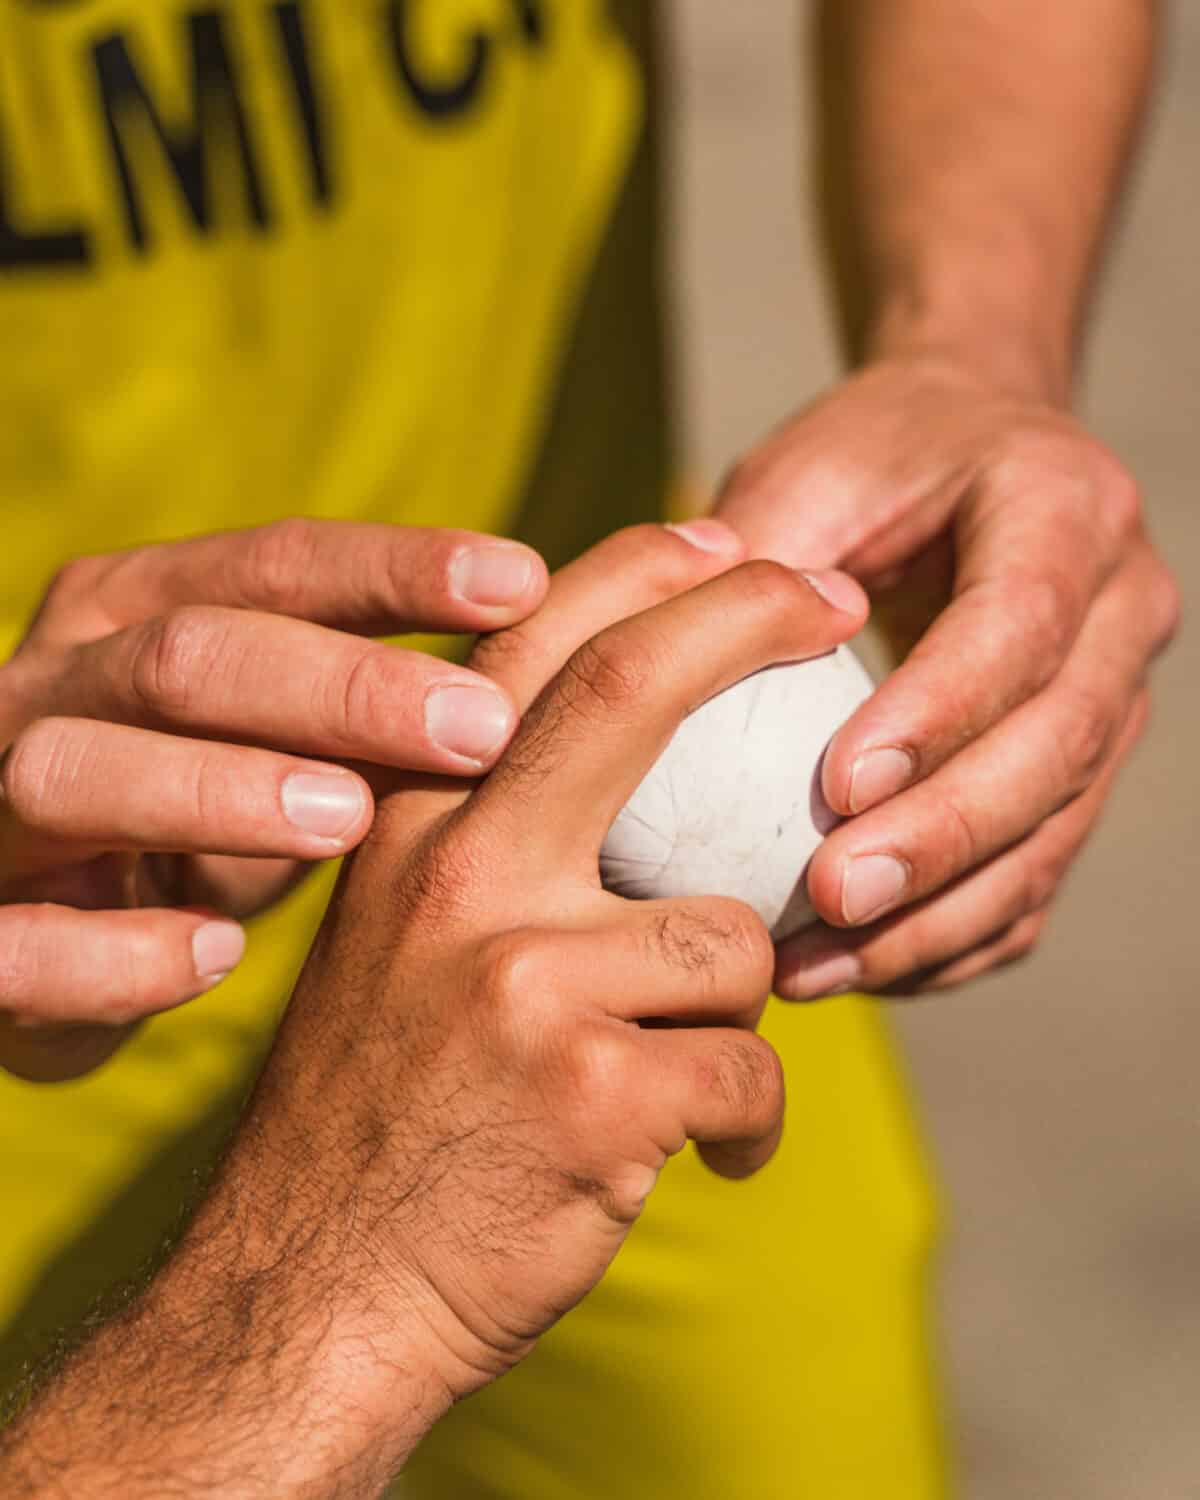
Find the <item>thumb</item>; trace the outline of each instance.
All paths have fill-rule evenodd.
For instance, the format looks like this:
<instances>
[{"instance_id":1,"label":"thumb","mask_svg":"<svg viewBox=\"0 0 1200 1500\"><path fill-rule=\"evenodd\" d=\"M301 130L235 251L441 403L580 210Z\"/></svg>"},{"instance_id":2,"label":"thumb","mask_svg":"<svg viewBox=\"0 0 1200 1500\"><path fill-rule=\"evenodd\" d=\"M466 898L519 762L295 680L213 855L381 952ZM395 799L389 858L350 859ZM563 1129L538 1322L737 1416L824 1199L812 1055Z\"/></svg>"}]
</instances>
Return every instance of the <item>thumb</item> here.
<instances>
[{"instance_id":1,"label":"thumb","mask_svg":"<svg viewBox=\"0 0 1200 1500\"><path fill-rule=\"evenodd\" d=\"M768 558L793 568L826 568L840 566L865 543L882 519L878 484L865 467L841 460L825 441L816 445L802 418L751 451L736 464L721 483L712 512L735 531L746 545L750 558Z\"/></svg>"}]
</instances>

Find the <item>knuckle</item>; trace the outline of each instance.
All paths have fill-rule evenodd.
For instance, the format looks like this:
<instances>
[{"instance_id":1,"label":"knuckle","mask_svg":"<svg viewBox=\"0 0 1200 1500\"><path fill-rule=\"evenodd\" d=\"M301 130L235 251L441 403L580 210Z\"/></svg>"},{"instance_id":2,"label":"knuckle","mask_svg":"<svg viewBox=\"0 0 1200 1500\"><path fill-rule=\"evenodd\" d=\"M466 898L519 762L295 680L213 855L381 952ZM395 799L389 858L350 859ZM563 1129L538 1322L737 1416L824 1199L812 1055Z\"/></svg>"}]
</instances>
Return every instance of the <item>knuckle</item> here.
<instances>
[{"instance_id":1,"label":"knuckle","mask_svg":"<svg viewBox=\"0 0 1200 1500\"><path fill-rule=\"evenodd\" d=\"M1031 957L1039 942L1045 923L1045 916L1039 912L1026 917L1014 925L998 956L1006 963L1016 963Z\"/></svg>"},{"instance_id":2,"label":"knuckle","mask_svg":"<svg viewBox=\"0 0 1200 1500\"><path fill-rule=\"evenodd\" d=\"M473 670L501 680L507 676L510 666L519 666L532 656L541 654L538 648L538 630L529 626L526 621L480 637L471 652L467 665Z\"/></svg>"},{"instance_id":3,"label":"knuckle","mask_svg":"<svg viewBox=\"0 0 1200 1500\"><path fill-rule=\"evenodd\" d=\"M61 797L60 789L68 757L70 721L59 718L47 718L34 722L19 733L0 765L0 784L6 804L20 821L32 828L49 821Z\"/></svg>"},{"instance_id":4,"label":"knuckle","mask_svg":"<svg viewBox=\"0 0 1200 1500\"><path fill-rule=\"evenodd\" d=\"M21 908L19 915L10 914L0 927L0 1007L17 1021L37 1021L35 996L38 990L39 953L44 942L53 938L48 930L53 918L54 909L48 904L32 904Z\"/></svg>"},{"instance_id":5,"label":"knuckle","mask_svg":"<svg viewBox=\"0 0 1200 1500\"><path fill-rule=\"evenodd\" d=\"M656 674L652 652L640 634L626 625L608 629L576 649L567 663L564 676L568 687L565 702L586 712L589 705L610 713L627 711L643 699L651 688Z\"/></svg>"},{"instance_id":6,"label":"knuckle","mask_svg":"<svg viewBox=\"0 0 1200 1500\"><path fill-rule=\"evenodd\" d=\"M753 1134L767 1129L777 1117L782 1106L784 1083L782 1062L768 1043L755 1036L724 1040L701 1064L702 1084L717 1096Z\"/></svg>"},{"instance_id":7,"label":"knuckle","mask_svg":"<svg viewBox=\"0 0 1200 1500\"><path fill-rule=\"evenodd\" d=\"M1096 486L1099 493L1101 505L1112 529L1119 538L1127 538L1141 530L1143 514L1143 500L1139 484L1130 470L1112 452L1096 447L1097 458Z\"/></svg>"},{"instance_id":8,"label":"knuckle","mask_svg":"<svg viewBox=\"0 0 1200 1500\"><path fill-rule=\"evenodd\" d=\"M45 590L46 604L58 605L78 597L90 587L103 560L94 556L81 556L68 559L55 570Z\"/></svg>"},{"instance_id":9,"label":"knuckle","mask_svg":"<svg viewBox=\"0 0 1200 1500\"><path fill-rule=\"evenodd\" d=\"M971 815L961 806L957 796L947 793L941 798L941 808L945 837L940 846L945 852L946 867L955 871L972 869L981 861L983 854L982 840Z\"/></svg>"},{"instance_id":10,"label":"knuckle","mask_svg":"<svg viewBox=\"0 0 1200 1500\"><path fill-rule=\"evenodd\" d=\"M1111 745L1113 724L1111 707L1103 693L1078 687L1072 694L1059 729L1059 745L1068 791L1075 795L1087 788L1100 772L1106 762Z\"/></svg>"},{"instance_id":11,"label":"knuckle","mask_svg":"<svg viewBox=\"0 0 1200 1500\"><path fill-rule=\"evenodd\" d=\"M371 644L364 648L336 689L337 678L330 680L335 693L327 714L330 730L346 745L357 745L364 740L376 742L390 738L395 729L398 699L394 659L389 648L381 644Z\"/></svg>"},{"instance_id":12,"label":"knuckle","mask_svg":"<svg viewBox=\"0 0 1200 1500\"><path fill-rule=\"evenodd\" d=\"M716 966L718 946L729 937L729 933L710 917L688 908L674 907L660 913L654 925L653 942L658 955L670 965L699 977L711 973Z\"/></svg>"},{"instance_id":13,"label":"knuckle","mask_svg":"<svg viewBox=\"0 0 1200 1500\"><path fill-rule=\"evenodd\" d=\"M268 611L285 611L289 600L295 597L297 581L305 579L315 564L320 542L320 529L317 522L299 515L283 518L257 529L252 535L243 562L247 591L261 608Z\"/></svg>"},{"instance_id":14,"label":"knuckle","mask_svg":"<svg viewBox=\"0 0 1200 1500\"><path fill-rule=\"evenodd\" d=\"M760 978L764 989L768 988L775 969L775 948L770 933L762 919L752 907L743 902L730 902L723 910L722 918L726 939L756 978Z\"/></svg>"},{"instance_id":15,"label":"knuckle","mask_svg":"<svg viewBox=\"0 0 1200 1500\"><path fill-rule=\"evenodd\" d=\"M810 587L792 570L779 563L763 559L756 559L738 566L735 574L749 601L758 606L766 617L773 620L781 617L790 620L798 609L810 603L813 596Z\"/></svg>"},{"instance_id":16,"label":"knuckle","mask_svg":"<svg viewBox=\"0 0 1200 1500\"><path fill-rule=\"evenodd\" d=\"M1162 566L1157 584L1152 590L1153 607L1155 612L1155 642L1158 649L1163 649L1175 639L1181 627L1183 614L1183 598L1181 586L1174 575Z\"/></svg>"},{"instance_id":17,"label":"knuckle","mask_svg":"<svg viewBox=\"0 0 1200 1500\"><path fill-rule=\"evenodd\" d=\"M570 1034L565 1049L565 1083L567 1096L587 1113L588 1106L619 1101L628 1094L636 1063L635 1041L625 1030L615 1027L611 1030L579 1029Z\"/></svg>"},{"instance_id":18,"label":"knuckle","mask_svg":"<svg viewBox=\"0 0 1200 1500\"><path fill-rule=\"evenodd\" d=\"M1035 574L1018 574L1009 579L1007 605L1013 619L1020 622L1027 648L1032 648L1043 661L1058 662L1066 655L1074 630L1074 611L1067 580L1050 571L1043 571Z\"/></svg>"},{"instance_id":19,"label":"knuckle","mask_svg":"<svg viewBox=\"0 0 1200 1500\"><path fill-rule=\"evenodd\" d=\"M185 715L193 711L213 659L222 653L219 633L214 626L213 611L203 606L183 606L154 620L142 631L134 654L131 673L131 686L137 700L154 713Z\"/></svg>"},{"instance_id":20,"label":"knuckle","mask_svg":"<svg viewBox=\"0 0 1200 1500\"><path fill-rule=\"evenodd\" d=\"M498 1009L509 1014L526 1007L540 992L546 970L541 941L528 931L514 931L491 936L483 942L476 955L475 993L491 1009Z\"/></svg>"},{"instance_id":21,"label":"knuckle","mask_svg":"<svg viewBox=\"0 0 1200 1500\"><path fill-rule=\"evenodd\" d=\"M169 972L162 933L149 928L137 928L124 934L122 941L114 953L109 979L111 991L104 1004L103 1019L106 1024L122 1026L141 1019L161 1005L169 989L164 980Z\"/></svg>"},{"instance_id":22,"label":"knuckle","mask_svg":"<svg viewBox=\"0 0 1200 1500\"><path fill-rule=\"evenodd\" d=\"M1023 880L1021 898L1022 919L1041 910L1052 900L1056 892L1063 873L1061 866L1056 862L1041 860L1030 863Z\"/></svg>"}]
</instances>

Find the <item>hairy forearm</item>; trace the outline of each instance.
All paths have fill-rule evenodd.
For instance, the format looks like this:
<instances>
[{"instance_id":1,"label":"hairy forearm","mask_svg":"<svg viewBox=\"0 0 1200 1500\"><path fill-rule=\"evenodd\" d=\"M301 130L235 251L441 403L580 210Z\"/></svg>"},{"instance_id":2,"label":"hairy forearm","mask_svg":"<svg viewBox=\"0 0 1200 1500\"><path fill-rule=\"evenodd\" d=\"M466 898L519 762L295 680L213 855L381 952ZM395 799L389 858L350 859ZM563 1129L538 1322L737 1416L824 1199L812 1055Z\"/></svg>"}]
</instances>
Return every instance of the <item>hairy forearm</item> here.
<instances>
[{"instance_id":1,"label":"hairy forearm","mask_svg":"<svg viewBox=\"0 0 1200 1500\"><path fill-rule=\"evenodd\" d=\"M825 114L840 250L852 258L857 305L850 336L860 355L927 350L966 359L1003 384L1063 401L1069 396L1086 299L1147 94L1159 7L1149 0L825 0L822 33L828 104Z\"/></svg>"},{"instance_id":2,"label":"hairy forearm","mask_svg":"<svg viewBox=\"0 0 1200 1500\"><path fill-rule=\"evenodd\" d=\"M91 1500L182 1500L219 1495L230 1500L363 1500L378 1495L418 1441L450 1404L445 1386L412 1340L410 1357L397 1319L377 1328L370 1307L357 1301L343 1258L315 1233L324 1205L305 1201L303 1191L246 1147L238 1151L169 1263L142 1295L75 1353L3 1435L0 1445L0 1490L12 1500L86 1496Z\"/></svg>"}]
</instances>

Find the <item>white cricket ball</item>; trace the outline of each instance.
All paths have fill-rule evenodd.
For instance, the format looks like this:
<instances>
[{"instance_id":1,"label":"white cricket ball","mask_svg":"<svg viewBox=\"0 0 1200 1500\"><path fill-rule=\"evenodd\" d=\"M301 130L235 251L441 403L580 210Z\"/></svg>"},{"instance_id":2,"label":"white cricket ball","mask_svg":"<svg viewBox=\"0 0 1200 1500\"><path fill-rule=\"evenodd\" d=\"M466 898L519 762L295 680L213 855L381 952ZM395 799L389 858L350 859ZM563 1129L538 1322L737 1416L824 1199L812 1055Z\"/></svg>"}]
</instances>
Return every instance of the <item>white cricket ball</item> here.
<instances>
[{"instance_id":1,"label":"white cricket ball","mask_svg":"<svg viewBox=\"0 0 1200 1500\"><path fill-rule=\"evenodd\" d=\"M633 899L717 895L739 898L754 908L777 942L817 919L804 886L806 866L815 850L840 818L826 803L819 784L823 752L837 730L874 691L873 679L848 646L821 657L762 670L705 702L686 719L616 819L601 849L600 870L605 887Z\"/></svg>"}]
</instances>

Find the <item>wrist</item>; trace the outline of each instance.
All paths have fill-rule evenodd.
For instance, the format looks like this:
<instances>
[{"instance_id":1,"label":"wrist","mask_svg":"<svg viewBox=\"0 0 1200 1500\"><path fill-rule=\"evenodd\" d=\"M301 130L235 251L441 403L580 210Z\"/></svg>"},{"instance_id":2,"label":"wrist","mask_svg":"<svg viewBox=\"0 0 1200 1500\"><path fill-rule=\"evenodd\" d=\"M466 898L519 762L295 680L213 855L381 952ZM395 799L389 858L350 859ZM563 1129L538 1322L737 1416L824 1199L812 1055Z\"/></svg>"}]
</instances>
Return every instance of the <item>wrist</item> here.
<instances>
[{"instance_id":1,"label":"wrist","mask_svg":"<svg viewBox=\"0 0 1200 1500\"><path fill-rule=\"evenodd\" d=\"M951 263L943 274L923 273L906 278L881 296L867 324L862 353L868 363L891 359L919 359L950 366L1005 394L1066 409L1070 406L1075 372L1074 334L1068 320L1054 310L1062 304L1031 276L1021 279L1007 261L996 276L965 258Z\"/></svg>"},{"instance_id":2,"label":"wrist","mask_svg":"<svg viewBox=\"0 0 1200 1500\"><path fill-rule=\"evenodd\" d=\"M287 1172L265 1134L237 1141L215 1190L199 1212L175 1258L147 1293L147 1328L183 1327L198 1303L207 1309L197 1355L222 1367L220 1408L232 1430L241 1428L236 1414L256 1412L253 1450L238 1461L230 1444L227 1460L231 1475L264 1470L263 1495L326 1494L325 1479L335 1477L348 1496L379 1494L459 1394L451 1357L441 1341L436 1298L405 1264L368 1243L354 1204L331 1183L317 1181L297 1144ZM252 1480L243 1492L259 1495Z\"/></svg>"},{"instance_id":3,"label":"wrist","mask_svg":"<svg viewBox=\"0 0 1200 1500\"><path fill-rule=\"evenodd\" d=\"M444 1354L414 1293L379 1274L335 1232L324 1232L319 1205L304 1212L248 1181L240 1191L227 1179L206 1203L172 1258L143 1294L82 1347L7 1433L3 1477L35 1494L49 1490L49 1475L79 1494L135 1500L161 1495L165 1475L179 1496L221 1495L233 1500L301 1500L335 1493L364 1500L381 1493L454 1400Z\"/></svg>"}]
</instances>

